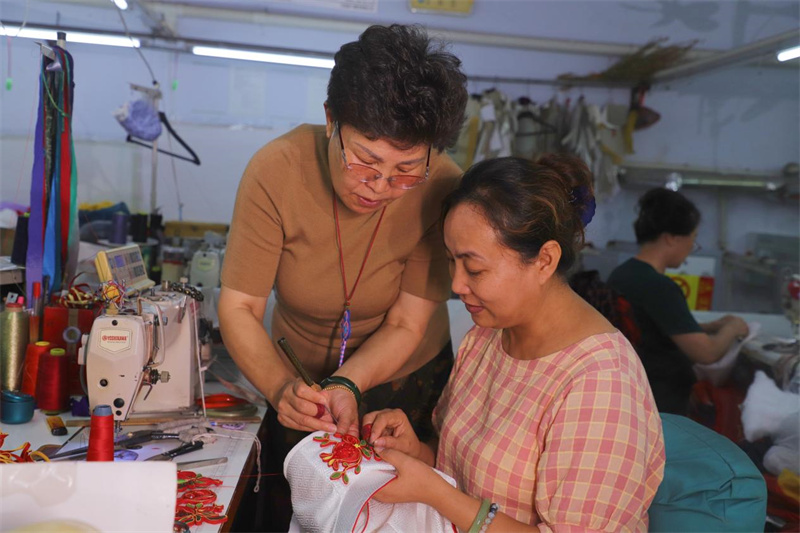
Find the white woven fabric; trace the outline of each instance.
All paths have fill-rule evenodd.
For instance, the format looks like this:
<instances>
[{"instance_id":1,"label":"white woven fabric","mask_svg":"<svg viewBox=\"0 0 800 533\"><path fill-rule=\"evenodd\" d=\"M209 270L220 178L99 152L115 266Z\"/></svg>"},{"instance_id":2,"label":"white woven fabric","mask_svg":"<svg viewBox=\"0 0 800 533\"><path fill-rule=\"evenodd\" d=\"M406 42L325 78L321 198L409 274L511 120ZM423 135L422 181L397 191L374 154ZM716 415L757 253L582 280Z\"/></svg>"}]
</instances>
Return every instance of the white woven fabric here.
<instances>
[{"instance_id":1,"label":"white woven fabric","mask_svg":"<svg viewBox=\"0 0 800 533\"><path fill-rule=\"evenodd\" d=\"M334 453L334 446L342 439L323 432L314 432L306 437L291 450L284 462L284 474L291 487L293 514L289 532L398 532L421 531L432 533L455 533L456 529L450 522L429 506L417 503L392 504L382 503L372 498L377 491L396 477L394 467L383 461L376 460L371 452L369 458L361 455L360 472L356 474L352 468L347 471L348 483L344 483L342 478L329 479L337 471L321 458L321 454L342 455ZM436 472L452 485L456 486L455 480L438 471ZM326 436L332 444L321 446L325 442L315 441L315 436L325 440ZM343 471L340 463L338 472Z\"/></svg>"}]
</instances>

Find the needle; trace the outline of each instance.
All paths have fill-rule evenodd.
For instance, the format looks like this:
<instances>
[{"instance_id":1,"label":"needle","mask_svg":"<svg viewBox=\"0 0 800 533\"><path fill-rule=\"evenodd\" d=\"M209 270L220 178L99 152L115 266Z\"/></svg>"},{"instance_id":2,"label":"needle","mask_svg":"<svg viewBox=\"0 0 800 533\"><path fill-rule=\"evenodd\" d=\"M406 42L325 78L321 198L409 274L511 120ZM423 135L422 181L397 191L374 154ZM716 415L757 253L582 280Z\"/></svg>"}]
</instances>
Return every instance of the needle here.
<instances>
[{"instance_id":1,"label":"needle","mask_svg":"<svg viewBox=\"0 0 800 533\"><path fill-rule=\"evenodd\" d=\"M311 378L296 355L285 337L281 337L277 342L277 343L299 374L307 386L318 392L321 391L321 387L311 379ZM316 405L323 405L325 410L331 417L334 423L338 425L338 421L327 405L321 404Z\"/></svg>"}]
</instances>

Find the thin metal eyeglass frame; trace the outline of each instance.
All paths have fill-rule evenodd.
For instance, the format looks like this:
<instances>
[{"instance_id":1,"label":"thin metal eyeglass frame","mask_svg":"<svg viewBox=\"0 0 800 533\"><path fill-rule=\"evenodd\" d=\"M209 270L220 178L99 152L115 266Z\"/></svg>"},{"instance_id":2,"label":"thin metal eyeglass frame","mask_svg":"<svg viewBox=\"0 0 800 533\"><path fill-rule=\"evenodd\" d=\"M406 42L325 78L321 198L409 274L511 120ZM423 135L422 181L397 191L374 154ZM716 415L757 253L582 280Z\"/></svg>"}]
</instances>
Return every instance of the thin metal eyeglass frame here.
<instances>
[{"instance_id":1,"label":"thin metal eyeglass frame","mask_svg":"<svg viewBox=\"0 0 800 533\"><path fill-rule=\"evenodd\" d=\"M390 187L406 190L412 189L426 182L429 177L431 148L429 144L426 163L426 168L424 176L406 175L402 176L412 176L422 181L420 181L410 186L394 185L396 179L395 176L385 177L374 169L366 165L362 165L357 163L349 163L347 159L344 146L339 121L336 122L337 135L340 141L340 149L342 158L346 169L351 170L352 165L365 168L375 172L373 179L358 179L363 183L369 183L377 181L381 179L386 179Z\"/></svg>"}]
</instances>

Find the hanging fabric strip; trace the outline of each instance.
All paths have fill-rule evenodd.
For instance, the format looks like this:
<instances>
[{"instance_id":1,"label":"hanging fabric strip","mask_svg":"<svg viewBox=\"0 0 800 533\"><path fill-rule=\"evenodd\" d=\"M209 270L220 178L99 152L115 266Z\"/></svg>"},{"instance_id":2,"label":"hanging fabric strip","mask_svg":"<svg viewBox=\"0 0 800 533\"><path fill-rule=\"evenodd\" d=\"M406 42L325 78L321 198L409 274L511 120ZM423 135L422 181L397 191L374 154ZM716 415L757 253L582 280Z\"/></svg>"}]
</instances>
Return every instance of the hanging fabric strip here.
<instances>
[{"instance_id":1,"label":"hanging fabric strip","mask_svg":"<svg viewBox=\"0 0 800 533\"><path fill-rule=\"evenodd\" d=\"M60 280L64 283L73 277L77 261L70 260L77 254L77 242L78 238L77 223L77 198L75 192L76 182L73 182L74 164L71 128L74 84L73 77L73 60L71 56L66 50L56 47L55 50L61 60L63 66L61 79L59 84L60 92L57 102L63 113L59 113L59 177L60 183L59 194L60 232L56 235L59 239L59 254L57 258L59 264ZM69 267L72 262L75 266Z\"/></svg>"},{"instance_id":2,"label":"hanging fabric strip","mask_svg":"<svg viewBox=\"0 0 800 533\"><path fill-rule=\"evenodd\" d=\"M51 163L50 185L48 189L47 204L47 216L45 227L43 262L43 274L50 277L51 283L51 288L54 292L60 289L62 280L61 261L61 188L61 132L64 124L63 95L64 76L63 51L54 46L54 52L62 66L61 71L52 71L52 84L45 83L49 104L52 109L50 116L52 129L52 143L50 148L49 159Z\"/></svg>"},{"instance_id":3,"label":"hanging fabric strip","mask_svg":"<svg viewBox=\"0 0 800 533\"><path fill-rule=\"evenodd\" d=\"M59 97L57 101L65 114L59 116L59 173L60 187L59 192L60 232L58 236L60 240L60 254L58 258L61 268L66 264L68 253L69 226L71 193L71 153L69 148L71 109L70 88L70 65L66 53L63 49L56 47L55 51L60 56L63 67L63 73L61 79Z\"/></svg>"},{"instance_id":4,"label":"hanging fabric strip","mask_svg":"<svg viewBox=\"0 0 800 533\"><path fill-rule=\"evenodd\" d=\"M67 243L68 253L65 265L65 279L70 279L74 276L77 269L79 246L79 240L78 200L77 191L78 180L72 126L72 120L74 100L74 61L70 53L64 50L65 57L68 66L69 116L67 120L68 134L67 142L69 147L70 161L70 172L69 179L70 183L69 222L69 230Z\"/></svg>"},{"instance_id":5,"label":"hanging fabric strip","mask_svg":"<svg viewBox=\"0 0 800 533\"><path fill-rule=\"evenodd\" d=\"M34 282L40 283L42 279L43 236L45 216L44 202L45 178L44 174L45 158L44 148L45 142L45 121L44 110L47 99L44 87L45 79L43 75L45 68L46 58L42 57L41 72L39 79L39 103L34 143L33 164L31 176L30 212L28 243L26 262L26 295L33 295L32 286Z\"/></svg>"}]
</instances>

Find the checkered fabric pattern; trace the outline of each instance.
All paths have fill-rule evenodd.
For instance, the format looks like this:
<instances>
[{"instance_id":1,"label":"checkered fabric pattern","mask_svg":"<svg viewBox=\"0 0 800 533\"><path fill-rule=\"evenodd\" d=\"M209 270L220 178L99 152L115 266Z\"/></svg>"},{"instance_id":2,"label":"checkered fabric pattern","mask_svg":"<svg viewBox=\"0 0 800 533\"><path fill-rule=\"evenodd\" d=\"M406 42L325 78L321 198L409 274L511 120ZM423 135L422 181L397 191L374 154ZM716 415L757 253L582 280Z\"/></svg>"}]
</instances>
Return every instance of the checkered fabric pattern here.
<instances>
[{"instance_id":1,"label":"checkered fabric pattern","mask_svg":"<svg viewBox=\"0 0 800 533\"><path fill-rule=\"evenodd\" d=\"M521 522L538 525L541 532L647 532L647 510L663 477L665 457L661 422L642 366L635 351L621 333L595 335L554 354L532 360L517 360L502 351L501 331L474 327L463 340L452 374L434 413L434 424L440 435L436 467L455 478L460 488L471 495L497 502L501 511Z\"/></svg>"}]
</instances>

